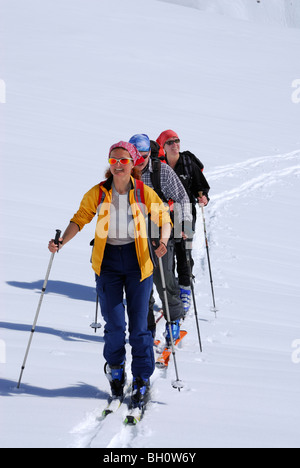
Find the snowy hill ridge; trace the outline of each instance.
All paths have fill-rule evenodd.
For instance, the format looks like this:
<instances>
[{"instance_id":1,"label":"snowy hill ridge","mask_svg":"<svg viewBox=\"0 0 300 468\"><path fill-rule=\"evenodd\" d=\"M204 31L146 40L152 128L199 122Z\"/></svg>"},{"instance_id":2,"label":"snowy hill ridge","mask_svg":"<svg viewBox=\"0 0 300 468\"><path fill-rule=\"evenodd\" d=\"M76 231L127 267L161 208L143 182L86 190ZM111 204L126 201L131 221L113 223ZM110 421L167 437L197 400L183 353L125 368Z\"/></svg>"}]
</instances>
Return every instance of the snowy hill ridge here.
<instances>
[{"instance_id":1,"label":"snowy hill ridge","mask_svg":"<svg viewBox=\"0 0 300 468\"><path fill-rule=\"evenodd\" d=\"M288 27L293 27L300 28L300 4L299 0L215 0L159 0L164 2L177 4L183 6L195 8L200 10L223 15L228 17L262 23L270 23L279 24Z\"/></svg>"}]
</instances>

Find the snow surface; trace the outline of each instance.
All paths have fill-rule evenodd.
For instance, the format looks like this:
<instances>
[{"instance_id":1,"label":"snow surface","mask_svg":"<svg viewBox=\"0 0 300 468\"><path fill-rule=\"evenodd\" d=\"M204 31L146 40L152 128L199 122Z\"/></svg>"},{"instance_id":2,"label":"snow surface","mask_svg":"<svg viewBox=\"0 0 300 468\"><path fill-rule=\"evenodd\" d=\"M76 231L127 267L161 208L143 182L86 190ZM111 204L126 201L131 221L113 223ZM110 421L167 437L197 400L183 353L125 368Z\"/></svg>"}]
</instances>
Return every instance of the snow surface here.
<instances>
[{"instance_id":1,"label":"snow surface","mask_svg":"<svg viewBox=\"0 0 300 468\"><path fill-rule=\"evenodd\" d=\"M271 23L287 27L300 27L300 4L299 0L159 0L165 2L198 9L208 12L220 14L228 17L261 23Z\"/></svg>"},{"instance_id":2,"label":"snow surface","mask_svg":"<svg viewBox=\"0 0 300 468\"><path fill-rule=\"evenodd\" d=\"M300 250L299 245L300 105L293 97L293 83L300 78L300 33L297 28L232 18L231 2L222 2L223 12L194 9L155 0L85 0L1 0L1 58L0 79L6 84L6 103L1 102L1 226L0 447L187 447L299 447L300 435L300 348ZM95 420L105 405L109 386L103 374L103 329L96 334L88 326L94 320L95 304L94 278L89 262L91 237L96 223L92 223L55 258L20 390L16 386L50 256L46 246L57 228L64 229L86 191L103 177L108 149L117 140L129 138L133 133L146 132L154 139L167 127L179 131L183 148L193 151L205 162L205 173L212 188L210 206L205 210L218 312L216 320L210 310L211 298L200 211L195 249L196 294L204 354L199 352L193 312L183 324L189 333L177 355L179 373L186 386L180 393L172 388L174 369L172 362L167 374L154 372L152 400L141 424L135 429L122 427L124 408L100 424ZM266 4L253 2L252 11ZM158 335L164 330L161 322Z\"/></svg>"}]
</instances>

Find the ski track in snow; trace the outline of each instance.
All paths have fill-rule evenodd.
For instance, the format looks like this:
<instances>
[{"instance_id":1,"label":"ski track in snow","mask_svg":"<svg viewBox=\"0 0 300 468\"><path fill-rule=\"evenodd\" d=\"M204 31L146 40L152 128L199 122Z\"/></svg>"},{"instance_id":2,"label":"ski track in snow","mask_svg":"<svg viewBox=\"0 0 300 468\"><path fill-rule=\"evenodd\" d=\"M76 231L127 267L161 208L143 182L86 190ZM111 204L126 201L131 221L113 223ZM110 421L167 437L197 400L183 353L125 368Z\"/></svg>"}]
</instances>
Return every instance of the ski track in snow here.
<instances>
[{"instance_id":1,"label":"ski track in snow","mask_svg":"<svg viewBox=\"0 0 300 468\"><path fill-rule=\"evenodd\" d=\"M245 161L233 164L221 166L218 167L214 170L207 173L210 181L217 180L226 176L230 175L235 172L242 170L246 170L251 168L255 168L262 165L266 163L272 164L278 162L288 161L300 158L300 150L298 150L285 154L281 154L249 159Z\"/></svg>"},{"instance_id":2,"label":"ski track in snow","mask_svg":"<svg viewBox=\"0 0 300 468\"><path fill-rule=\"evenodd\" d=\"M280 182L287 177L293 175L299 178L300 172L300 150L288 153L250 159L239 163L221 166L205 174L214 189L218 182L225 181L229 186L232 179L233 187L212 195L208 211L208 219L215 222L222 207L240 197L246 196L252 192ZM134 441L138 435L151 436L151 429L145 424L147 417L147 409L142 421L135 427L125 427L123 422L127 412L127 404L129 399L128 395L124 403L117 412L100 421L98 419L106 405L105 401L101 400L93 411L86 414L84 419L70 431L74 440L70 447L79 448L91 448L95 447L110 448L130 448L135 446ZM156 369L152 379L152 398L155 397L155 388L161 377L161 371ZM230 330L225 329L219 333L225 337L230 336ZM207 336L205 341L215 344L219 343ZM148 404L148 410L156 403L152 400ZM130 367L128 366L126 374L130 375ZM198 226L198 230L202 230L202 226ZM255 174L250 173L255 170ZM258 170L260 174L256 175Z\"/></svg>"},{"instance_id":3,"label":"ski track in snow","mask_svg":"<svg viewBox=\"0 0 300 468\"><path fill-rule=\"evenodd\" d=\"M127 391L122 405L116 412L109 415L104 419L100 420L102 412L108 403L102 399L97 406L92 412L87 413L86 417L76 426L70 432L74 437L74 441L69 448L92 448L99 447L100 443L102 448L129 448L134 447L134 440L141 431L149 432L147 428L143 427L142 423L135 427L125 426L123 423L128 412L128 407L130 391ZM160 371L156 369L152 379L152 397L155 393L155 384L159 376ZM130 364L126 368L127 375L130 376ZM148 408L151 408L152 402L148 402Z\"/></svg>"},{"instance_id":4,"label":"ski track in snow","mask_svg":"<svg viewBox=\"0 0 300 468\"><path fill-rule=\"evenodd\" d=\"M252 159L232 165L225 166L221 166L207 175L207 177L210 182L222 179L226 179L226 183L231 178L237 175L246 176L247 180L241 184L231 189L228 189L211 197L211 203L209 213L210 217L214 217L223 205L235 199L270 185L275 184L290 175L299 176L300 172L300 151L298 150L287 154L263 157ZM250 170L259 168L265 165L272 166L272 170L263 170L261 174L250 178L249 175ZM296 161L299 163L290 167L290 161ZM276 168L277 165L281 165L287 163L287 167Z\"/></svg>"}]
</instances>

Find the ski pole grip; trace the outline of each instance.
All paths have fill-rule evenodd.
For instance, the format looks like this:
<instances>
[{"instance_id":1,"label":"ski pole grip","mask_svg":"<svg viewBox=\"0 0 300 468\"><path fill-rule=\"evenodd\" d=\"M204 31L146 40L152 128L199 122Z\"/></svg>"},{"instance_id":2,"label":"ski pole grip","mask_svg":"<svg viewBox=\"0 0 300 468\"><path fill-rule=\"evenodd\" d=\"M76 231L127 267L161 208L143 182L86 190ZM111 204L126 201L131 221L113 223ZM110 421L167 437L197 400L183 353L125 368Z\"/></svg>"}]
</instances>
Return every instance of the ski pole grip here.
<instances>
[{"instance_id":1,"label":"ski pole grip","mask_svg":"<svg viewBox=\"0 0 300 468\"><path fill-rule=\"evenodd\" d=\"M56 230L56 234L54 242L56 246L57 245L58 247L59 243L59 240L61 236L61 230Z\"/></svg>"},{"instance_id":2,"label":"ski pole grip","mask_svg":"<svg viewBox=\"0 0 300 468\"><path fill-rule=\"evenodd\" d=\"M159 239L152 239L151 241L154 248L156 250L160 247L160 243Z\"/></svg>"},{"instance_id":3,"label":"ski pole grip","mask_svg":"<svg viewBox=\"0 0 300 468\"><path fill-rule=\"evenodd\" d=\"M198 193L200 198L204 197L203 196L203 192L201 191L199 192Z\"/></svg>"}]
</instances>

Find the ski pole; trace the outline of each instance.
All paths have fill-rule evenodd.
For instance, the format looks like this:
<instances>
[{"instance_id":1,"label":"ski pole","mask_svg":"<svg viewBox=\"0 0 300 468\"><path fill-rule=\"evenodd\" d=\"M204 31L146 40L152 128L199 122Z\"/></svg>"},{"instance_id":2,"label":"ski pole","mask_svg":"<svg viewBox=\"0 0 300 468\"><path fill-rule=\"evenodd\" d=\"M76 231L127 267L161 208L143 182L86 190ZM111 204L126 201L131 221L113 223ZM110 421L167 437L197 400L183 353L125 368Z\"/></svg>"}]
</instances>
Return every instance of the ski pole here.
<instances>
[{"instance_id":1,"label":"ski pole","mask_svg":"<svg viewBox=\"0 0 300 468\"><path fill-rule=\"evenodd\" d=\"M186 256L189 273L190 279L190 285L192 293L193 303L197 329L198 334L198 338L200 350L201 354L202 352L202 345L200 331L198 316L197 306L196 301L194 288L192 271L191 262L191 258L190 251L186 248L186 244L184 240L184 245Z\"/></svg>"},{"instance_id":2,"label":"ski pole","mask_svg":"<svg viewBox=\"0 0 300 468\"><path fill-rule=\"evenodd\" d=\"M19 389L22 377L25 367L30 348L38 318L42 303L43 299L46 289L51 269L55 254L56 253L52 253L51 256L46 275L42 289L40 297L39 302L34 321L32 327L29 340L25 354L24 360L22 365L19 379L17 387ZM59 239L61 235L61 231L60 230L56 230L56 234L54 242L58 247L59 244Z\"/></svg>"},{"instance_id":3,"label":"ski pole","mask_svg":"<svg viewBox=\"0 0 300 468\"><path fill-rule=\"evenodd\" d=\"M90 327L95 329L95 333L97 333L97 329L102 327L101 323L98 323L98 314L99 300L99 296L97 292L96 305L95 318L95 322L91 323Z\"/></svg>"},{"instance_id":4,"label":"ski pole","mask_svg":"<svg viewBox=\"0 0 300 468\"><path fill-rule=\"evenodd\" d=\"M182 382L179 378L177 363L176 359L174 342L172 332L171 324L171 320L168 302L166 284L163 265L162 261L162 257L157 260L159 261L159 265L161 277L163 291L164 295L165 305L170 336L171 342L172 353L174 362L176 377L176 381L172 382L172 384L173 388L177 388L179 392L184 386Z\"/></svg>"},{"instance_id":5,"label":"ski pole","mask_svg":"<svg viewBox=\"0 0 300 468\"><path fill-rule=\"evenodd\" d=\"M211 266L209 248L207 233L205 215L204 210L204 206L201 206L202 215L204 232L207 256L209 271L211 288L213 304L213 307L211 307L211 311L215 313L215 316L218 310L216 306L215 299L213 282ZM203 192L199 192L200 199L203 195Z\"/></svg>"},{"instance_id":6,"label":"ski pole","mask_svg":"<svg viewBox=\"0 0 300 468\"><path fill-rule=\"evenodd\" d=\"M99 296L97 292L96 303L95 320L95 322L91 323L90 326L92 328L94 328L96 334L98 328L101 328L101 324L99 323L98 322L98 312L99 300ZM95 239L94 239L90 242L90 246L94 248Z\"/></svg>"}]
</instances>

